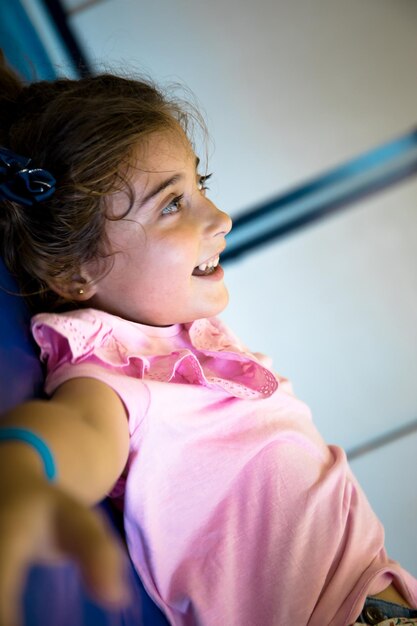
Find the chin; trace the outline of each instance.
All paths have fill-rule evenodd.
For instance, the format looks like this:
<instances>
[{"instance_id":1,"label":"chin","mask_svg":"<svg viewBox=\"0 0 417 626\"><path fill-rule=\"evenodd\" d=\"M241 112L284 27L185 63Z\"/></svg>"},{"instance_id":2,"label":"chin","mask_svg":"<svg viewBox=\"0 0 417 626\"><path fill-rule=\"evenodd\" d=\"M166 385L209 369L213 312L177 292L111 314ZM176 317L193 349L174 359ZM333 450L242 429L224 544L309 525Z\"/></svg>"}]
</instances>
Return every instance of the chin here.
<instances>
[{"instance_id":1,"label":"chin","mask_svg":"<svg viewBox=\"0 0 417 626\"><path fill-rule=\"evenodd\" d=\"M226 289L223 298L217 302L213 306L210 311L206 311L208 312L200 317L205 317L207 318L216 316L223 312L227 306L229 301L229 295L227 290Z\"/></svg>"}]
</instances>

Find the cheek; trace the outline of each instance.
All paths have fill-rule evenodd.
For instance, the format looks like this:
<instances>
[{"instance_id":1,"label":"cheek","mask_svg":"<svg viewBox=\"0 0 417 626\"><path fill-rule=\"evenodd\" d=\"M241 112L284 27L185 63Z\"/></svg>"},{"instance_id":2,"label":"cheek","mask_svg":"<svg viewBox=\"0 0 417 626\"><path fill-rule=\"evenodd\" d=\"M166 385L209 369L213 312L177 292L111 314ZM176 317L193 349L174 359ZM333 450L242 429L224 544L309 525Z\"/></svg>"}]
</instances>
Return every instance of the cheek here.
<instances>
[{"instance_id":1,"label":"cheek","mask_svg":"<svg viewBox=\"0 0 417 626\"><path fill-rule=\"evenodd\" d=\"M157 265L168 273L172 273L175 276L188 276L190 277L198 258L198 251L194 242L185 236L180 237L166 237L153 244L147 255L149 260L153 265Z\"/></svg>"},{"instance_id":2,"label":"cheek","mask_svg":"<svg viewBox=\"0 0 417 626\"><path fill-rule=\"evenodd\" d=\"M127 259L145 251L147 238L146 233L142 225L132 220L124 219L110 222L107 232L111 252L116 254L116 256L122 256L126 255Z\"/></svg>"},{"instance_id":3,"label":"cheek","mask_svg":"<svg viewBox=\"0 0 417 626\"><path fill-rule=\"evenodd\" d=\"M157 262L159 255L157 251L153 254L154 248L148 244L148 238L142 226L138 224L121 223L119 228L115 235L111 240L112 250L116 252L117 266L119 275L123 278L128 278L130 273L137 278L146 276L146 268L150 267Z\"/></svg>"},{"instance_id":4,"label":"cheek","mask_svg":"<svg viewBox=\"0 0 417 626\"><path fill-rule=\"evenodd\" d=\"M184 258L180 251L175 252L171 249L163 248L159 250L157 248L152 251L152 254L138 255L137 260L137 264L134 272L137 278L137 285L141 287L144 292L152 303L156 300L169 302L178 301L189 281L190 273L188 268L188 264L184 263Z\"/></svg>"}]
</instances>

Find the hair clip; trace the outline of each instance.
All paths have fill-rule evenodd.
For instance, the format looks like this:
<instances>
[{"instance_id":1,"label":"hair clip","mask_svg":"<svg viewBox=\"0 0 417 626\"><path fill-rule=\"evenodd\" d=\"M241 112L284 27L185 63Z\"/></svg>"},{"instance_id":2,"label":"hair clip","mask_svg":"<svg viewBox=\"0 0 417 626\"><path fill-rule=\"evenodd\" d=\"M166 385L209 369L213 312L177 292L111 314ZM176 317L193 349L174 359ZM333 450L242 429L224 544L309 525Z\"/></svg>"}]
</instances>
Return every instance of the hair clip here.
<instances>
[{"instance_id":1,"label":"hair clip","mask_svg":"<svg viewBox=\"0 0 417 626\"><path fill-rule=\"evenodd\" d=\"M29 166L31 159L18 155L4 147L0 147L0 198L14 201L27 206L31 206L48 198L54 193L55 189L56 180L47 170L39 168L30 168Z\"/></svg>"}]
</instances>

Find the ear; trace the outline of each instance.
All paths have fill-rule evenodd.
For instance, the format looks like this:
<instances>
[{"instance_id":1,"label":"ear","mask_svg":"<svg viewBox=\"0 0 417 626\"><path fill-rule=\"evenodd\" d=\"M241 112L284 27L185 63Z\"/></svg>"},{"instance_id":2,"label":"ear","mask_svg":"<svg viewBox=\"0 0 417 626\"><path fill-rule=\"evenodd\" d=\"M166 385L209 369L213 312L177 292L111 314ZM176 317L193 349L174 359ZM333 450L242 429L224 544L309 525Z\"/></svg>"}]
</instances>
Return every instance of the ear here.
<instances>
[{"instance_id":1,"label":"ear","mask_svg":"<svg viewBox=\"0 0 417 626\"><path fill-rule=\"evenodd\" d=\"M56 280L49 282L49 288L66 300L82 302L86 301L95 295L97 289L95 284L87 274L80 275L73 275L71 282L66 283Z\"/></svg>"}]
</instances>

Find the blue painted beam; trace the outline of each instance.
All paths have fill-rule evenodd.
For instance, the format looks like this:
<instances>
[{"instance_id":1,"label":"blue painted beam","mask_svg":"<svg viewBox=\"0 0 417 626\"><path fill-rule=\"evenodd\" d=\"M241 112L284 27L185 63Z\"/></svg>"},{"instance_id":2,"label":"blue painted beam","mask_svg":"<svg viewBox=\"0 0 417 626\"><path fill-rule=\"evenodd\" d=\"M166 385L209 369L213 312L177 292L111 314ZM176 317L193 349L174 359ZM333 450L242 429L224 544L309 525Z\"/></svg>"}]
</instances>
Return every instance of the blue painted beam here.
<instances>
[{"instance_id":1,"label":"blue painted beam","mask_svg":"<svg viewBox=\"0 0 417 626\"><path fill-rule=\"evenodd\" d=\"M320 176L276 197L256 208L235 217L233 228L227 239L227 247L222 256L222 263L229 261L264 245L273 240L287 235L362 200L366 197L393 185L417 173L417 128L407 134L376 148L335 168Z\"/></svg>"}]
</instances>

